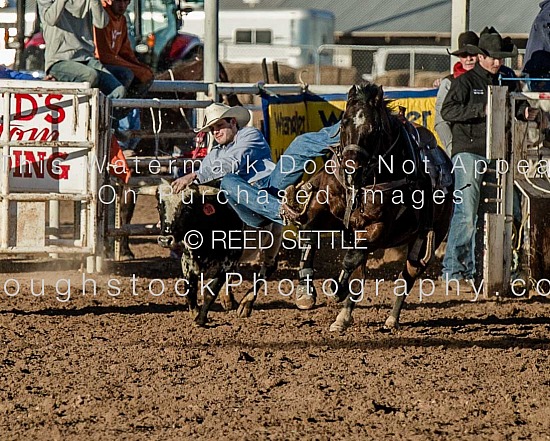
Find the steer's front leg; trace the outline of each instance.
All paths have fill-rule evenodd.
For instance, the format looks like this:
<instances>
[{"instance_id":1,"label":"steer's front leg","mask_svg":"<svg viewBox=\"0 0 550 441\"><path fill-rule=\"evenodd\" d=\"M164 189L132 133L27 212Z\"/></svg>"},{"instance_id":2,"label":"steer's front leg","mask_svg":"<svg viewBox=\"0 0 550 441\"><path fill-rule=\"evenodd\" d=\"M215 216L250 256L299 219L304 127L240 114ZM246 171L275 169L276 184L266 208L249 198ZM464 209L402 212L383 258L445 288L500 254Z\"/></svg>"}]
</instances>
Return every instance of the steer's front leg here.
<instances>
[{"instance_id":1,"label":"steer's front leg","mask_svg":"<svg viewBox=\"0 0 550 441\"><path fill-rule=\"evenodd\" d=\"M219 292L221 288L225 282L225 272L216 274L218 275L210 281L205 283L200 287L204 300L202 306L198 315L195 319L196 324L200 326L205 326L207 322L207 315Z\"/></svg>"}]
</instances>

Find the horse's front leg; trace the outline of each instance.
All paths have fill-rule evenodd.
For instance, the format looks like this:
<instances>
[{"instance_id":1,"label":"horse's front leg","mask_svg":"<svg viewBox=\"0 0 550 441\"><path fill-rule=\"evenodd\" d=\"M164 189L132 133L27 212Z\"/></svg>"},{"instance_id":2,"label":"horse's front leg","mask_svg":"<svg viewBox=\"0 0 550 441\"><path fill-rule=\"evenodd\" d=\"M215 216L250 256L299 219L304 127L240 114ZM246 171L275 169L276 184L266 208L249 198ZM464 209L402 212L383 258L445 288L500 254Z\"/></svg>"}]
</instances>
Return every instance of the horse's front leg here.
<instances>
[{"instance_id":1,"label":"horse's front leg","mask_svg":"<svg viewBox=\"0 0 550 441\"><path fill-rule=\"evenodd\" d=\"M338 278L337 285L337 289L335 293L333 293L338 302L342 302L347 298L349 291L349 287L348 283L352 273L361 265L365 264L367 253L365 249L351 249L347 251L343 261L343 266ZM347 244L352 243L347 240Z\"/></svg>"},{"instance_id":2,"label":"horse's front leg","mask_svg":"<svg viewBox=\"0 0 550 441\"><path fill-rule=\"evenodd\" d=\"M414 262L407 260L405 267L398 277L406 281L406 294L400 296L396 296L391 312L385 322L385 327L391 329L397 329L399 326L399 322L400 314L406 298L412 289L417 278L425 271L426 267L418 262Z\"/></svg>"},{"instance_id":3,"label":"horse's front leg","mask_svg":"<svg viewBox=\"0 0 550 441\"><path fill-rule=\"evenodd\" d=\"M317 294L313 282L314 271L313 267L313 263L317 247L312 238L312 233L308 233L303 236L303 240L301 244L302 248L299 270L299 283L296 290L296 305L299 310L307 310L311 309L315 306Z\"/></svg>"},{"instance_id":4,"label":"horse's front leg","mask_svg":"<svg viewBox=\"0 0 550 441\"><path fill-rule=\"evenodd\" d=\"M345 295L345 301L341 310L336 319L331 325L329 329L332 332L343 332L352 324L352 313L356 303L362 299L362 294L358 298L356 294L349 294L349 280L352 274L360 265L364 265L366 261L367 251L364 249L351 249L345 255L343 264L343 268L338 279L338 288L336 295L339 296ZM359 291L362 293L362 289Z\"/></svg>"},{"instance_id":5,"label":"horse's front leg","mask_svg":"<svg viewBox=\"0 0 550 441\"><path fill-rule=\"evenodd\" d=\"M133 195L128 186L124 186L120 200L120 214L122 226L126 225L130 225L135 209L137 196ZM133 260L135 257L129 246L129 237L126 235L120 239L120 260Z\"/></svg>"}]
</instances>

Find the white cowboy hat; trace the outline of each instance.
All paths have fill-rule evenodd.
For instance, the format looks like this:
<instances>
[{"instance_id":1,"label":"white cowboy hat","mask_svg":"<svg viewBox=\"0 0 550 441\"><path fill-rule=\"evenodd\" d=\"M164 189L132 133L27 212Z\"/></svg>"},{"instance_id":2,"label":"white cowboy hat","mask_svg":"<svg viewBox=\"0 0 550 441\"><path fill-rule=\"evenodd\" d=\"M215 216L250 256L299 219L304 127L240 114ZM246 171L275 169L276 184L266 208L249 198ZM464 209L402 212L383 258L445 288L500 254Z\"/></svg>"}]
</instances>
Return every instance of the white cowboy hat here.
<instances>
[{"instance_id":1,"label":"white cowboy hat","mask_svg":"<svg viewBox=\"0 0 550 441\"><path fill-rule=\"evenodd\" d=\"M229 118L235 118L239 127L243 127L250 121L250 112L242 106L231 107L220 103L214 103L206 107L205 112L204 122L202 127L195 129L195 133L204 132L210 132L212 126L222 119Z\"/></svg>"}]
</instances>

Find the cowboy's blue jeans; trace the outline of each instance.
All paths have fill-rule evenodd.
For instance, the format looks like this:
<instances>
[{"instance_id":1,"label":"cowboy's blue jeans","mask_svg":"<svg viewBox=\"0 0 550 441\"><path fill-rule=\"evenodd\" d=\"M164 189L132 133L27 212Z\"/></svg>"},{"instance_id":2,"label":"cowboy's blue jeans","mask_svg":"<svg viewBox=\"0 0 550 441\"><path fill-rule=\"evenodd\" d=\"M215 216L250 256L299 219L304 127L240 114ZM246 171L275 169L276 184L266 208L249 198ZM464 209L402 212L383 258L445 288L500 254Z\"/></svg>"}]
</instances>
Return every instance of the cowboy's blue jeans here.
<instances>
[{"instance_id":1,"label":"cowboy's blue jeans","mask_svg":"<svg viewBox=\"0 0 550 441\"><path fill-rule=\"evenodd\" d=\"M243 222L254 227L260 227L272 222L283 223L279 214L281 202L282 191L289 186L299 182L309 161L325 155L330 151L329 146L340 143L339 124L324 128L317 132L305 133L295 138L278 161L271 175L253 184L247 182L236 174L228 174L222 179L220 188L225 191L229 203L237 213Z\"/></svg>"},{"instance_id":2,"label":"cowboy's blue jeans","mask_svg":"<svg viewBox=\"0 0 550 441\"><path fill-rule=\"evenodd\" d=\"M443 277L450 279L473 279L475 272L475 240L477 215L480 199L480 188L483 177L479 172L476 176L476 160L485 160L484 156L468 153L459 153L453 156L455 184L455 191L462 190L462 202L456 201L447 241L447 247L443 262Z\"/></svg>"},{"instance_id":3,"label":"cowboy's blue jeans","mask_svg":"<svg viewBox=\"0 0 550 441\"><path fill-rule=\"evenodd\" d=\"M340 138L340 124L338 123L332 126L326 127L317 132L306 133L298 136L293 140L277 163L277 166L270 176L270 186L275 189L280 190L284 190L289 186L298 183L302 177L307 161L329 154L329 145L339 144Z\"/></svg>"},{"instance_id":4,"label":"cowboy's blue jeans","mask_svg":"<svg viewBox=\"0 0 550 441\"><path fill-rule=\"evenodd\" d=\"M251 184L237 174L228 174L222 179L220 187L222 191L225 191L225 195L228 202L237 213L243 222L248 225L254 227L262 227L267 225L272 222L283 224L279 211L281 203L280 199L267 191L269 184L269 176L263 179L254 184Z\"/></svg>"}]
</instances>

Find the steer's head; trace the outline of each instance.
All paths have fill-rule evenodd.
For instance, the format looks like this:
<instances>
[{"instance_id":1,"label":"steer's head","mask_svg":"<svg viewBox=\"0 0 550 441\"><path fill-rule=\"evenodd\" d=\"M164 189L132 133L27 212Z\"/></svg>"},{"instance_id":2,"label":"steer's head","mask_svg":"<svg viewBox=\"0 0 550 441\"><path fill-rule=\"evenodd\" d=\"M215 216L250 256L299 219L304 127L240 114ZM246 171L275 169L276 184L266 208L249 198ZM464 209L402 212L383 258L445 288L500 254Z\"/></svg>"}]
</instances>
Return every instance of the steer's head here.
<instances>
[{"instance_id":1,"label":"steer's head","mask_svg":"<svg viewBox=\"0 0 550 441\"><path fill-rule=\"evenodd\" d=\"M172 248L183 240L186 230L186 219L191 211L191 202L197 191L192 187L188 187L182 193L175 194L171 186L167 183L162 183L158 188L156 193L160 222L160 234L157 239L158 244L165 248Z\"/></svg>"}]
</instances>

